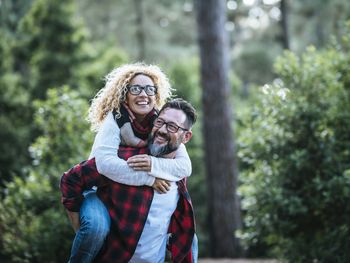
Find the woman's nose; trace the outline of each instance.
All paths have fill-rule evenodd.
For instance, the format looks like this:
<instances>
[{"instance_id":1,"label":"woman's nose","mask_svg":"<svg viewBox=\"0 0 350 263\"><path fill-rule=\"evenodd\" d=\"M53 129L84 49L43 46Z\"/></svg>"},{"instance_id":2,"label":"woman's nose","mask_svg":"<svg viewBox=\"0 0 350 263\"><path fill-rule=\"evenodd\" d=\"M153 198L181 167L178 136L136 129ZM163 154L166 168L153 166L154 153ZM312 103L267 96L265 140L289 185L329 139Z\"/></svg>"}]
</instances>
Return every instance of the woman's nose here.
<instances>
[{"instance_id":1,"label":"woman's nose","mask_svg":"<svg viewBox=\"0 0 350 263\"><path fill-rule=\"evenodd\" d=\"M137 96L146 96L147 97L148 96L145 90L146 89L142 89L139 95Z\"/></svg>"}]
</instances>

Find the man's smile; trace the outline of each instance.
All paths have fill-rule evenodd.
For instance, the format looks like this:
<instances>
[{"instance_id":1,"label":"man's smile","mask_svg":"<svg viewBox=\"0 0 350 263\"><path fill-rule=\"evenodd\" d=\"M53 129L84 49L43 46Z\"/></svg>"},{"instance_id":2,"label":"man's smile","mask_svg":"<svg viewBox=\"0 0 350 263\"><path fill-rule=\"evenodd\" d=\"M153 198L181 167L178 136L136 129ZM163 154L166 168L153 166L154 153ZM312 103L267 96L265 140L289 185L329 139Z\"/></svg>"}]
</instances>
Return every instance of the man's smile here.
<instances>
[{"instance_id":1,"label":"man's smile","mask_svg":"<svg viewBox=\"0 0 350 263\"><path fill-rule=\"evenodd\" d=\"M154 137L154 142L158 142L156 143L161 144L168 142L169 140L169 136L165 135L166 134L161 134L158 132L157 132Z\"/></svg>"}]
</instances>

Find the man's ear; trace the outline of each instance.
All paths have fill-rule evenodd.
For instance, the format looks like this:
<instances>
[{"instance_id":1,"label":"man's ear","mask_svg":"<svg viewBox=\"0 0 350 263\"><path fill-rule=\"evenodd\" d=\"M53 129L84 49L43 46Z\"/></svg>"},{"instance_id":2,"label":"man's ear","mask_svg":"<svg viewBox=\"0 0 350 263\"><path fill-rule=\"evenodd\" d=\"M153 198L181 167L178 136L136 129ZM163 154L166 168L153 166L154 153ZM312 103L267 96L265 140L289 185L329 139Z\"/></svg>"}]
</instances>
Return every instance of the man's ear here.
<instances>
[{"instance_id":1,"label":"man's ear","mask_svg":"<svg viewBox=\"0 0 350 263\"><path fill-rule=\"evenodd\" d=\"M184 144L188 142L192 137L192 131L186 131L184 136L182 140L183 145Z\"/></svg>"}]
</instances>

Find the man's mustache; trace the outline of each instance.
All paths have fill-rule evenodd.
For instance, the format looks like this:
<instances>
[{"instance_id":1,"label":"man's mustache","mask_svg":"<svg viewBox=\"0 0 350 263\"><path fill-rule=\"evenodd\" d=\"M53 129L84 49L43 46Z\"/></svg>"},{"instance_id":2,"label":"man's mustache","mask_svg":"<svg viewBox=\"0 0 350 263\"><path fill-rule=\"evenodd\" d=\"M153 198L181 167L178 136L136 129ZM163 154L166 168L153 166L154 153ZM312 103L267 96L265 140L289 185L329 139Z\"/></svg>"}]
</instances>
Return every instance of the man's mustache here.
<instances>
[{"instance_id":1,"label":"man's mustache","mask_svg":"<svg viewBox=\"0 0 350 263\"><path fill-rule=\"evenodd\" d=\"M157 136L161 137L166 140L170 140L170 136L168 134L162 133L158 131L154 134L153 139L154 142L154 138Z\"/></svg>"}]
</instances>

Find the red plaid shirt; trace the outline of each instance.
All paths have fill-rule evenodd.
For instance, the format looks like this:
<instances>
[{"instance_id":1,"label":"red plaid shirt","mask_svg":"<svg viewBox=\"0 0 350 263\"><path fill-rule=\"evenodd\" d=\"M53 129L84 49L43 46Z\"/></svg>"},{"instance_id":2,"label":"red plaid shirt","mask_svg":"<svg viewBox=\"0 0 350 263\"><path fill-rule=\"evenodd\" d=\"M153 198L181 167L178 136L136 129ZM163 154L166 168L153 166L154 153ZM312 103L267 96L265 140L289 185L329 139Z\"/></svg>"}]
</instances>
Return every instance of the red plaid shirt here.
<instances>
[{"instance_id":1,"label":"red plaid shirt","mask_svg":"<svg viewBox=\"0 0 350 263\"><path fill-rule=\"evenodd\" d=\"M103 201L109 212L111 219L111 225L110 232L104 245L94 262L128 262L131 258L135 250L146 221L153 197L153 189L148 186L131 186L117 183L98 173L94 158L82 162L63 174L61 180L60 187L62 194L62 202L67 210L78 212L84 198L82 194L84 190L90 189L94 186L98 187L98 196ZM189 194L186 187L186 178L177 183L180 196L176 209L171 218L168 232L172 234L169 243L168 248L171 252L173 262L192 262L191 246L195 229L193 210ZM133 155L147 153L147 148L141 148L125 147L119 146L118 156L126 160Z\"/></svg>"}]
</instances>

